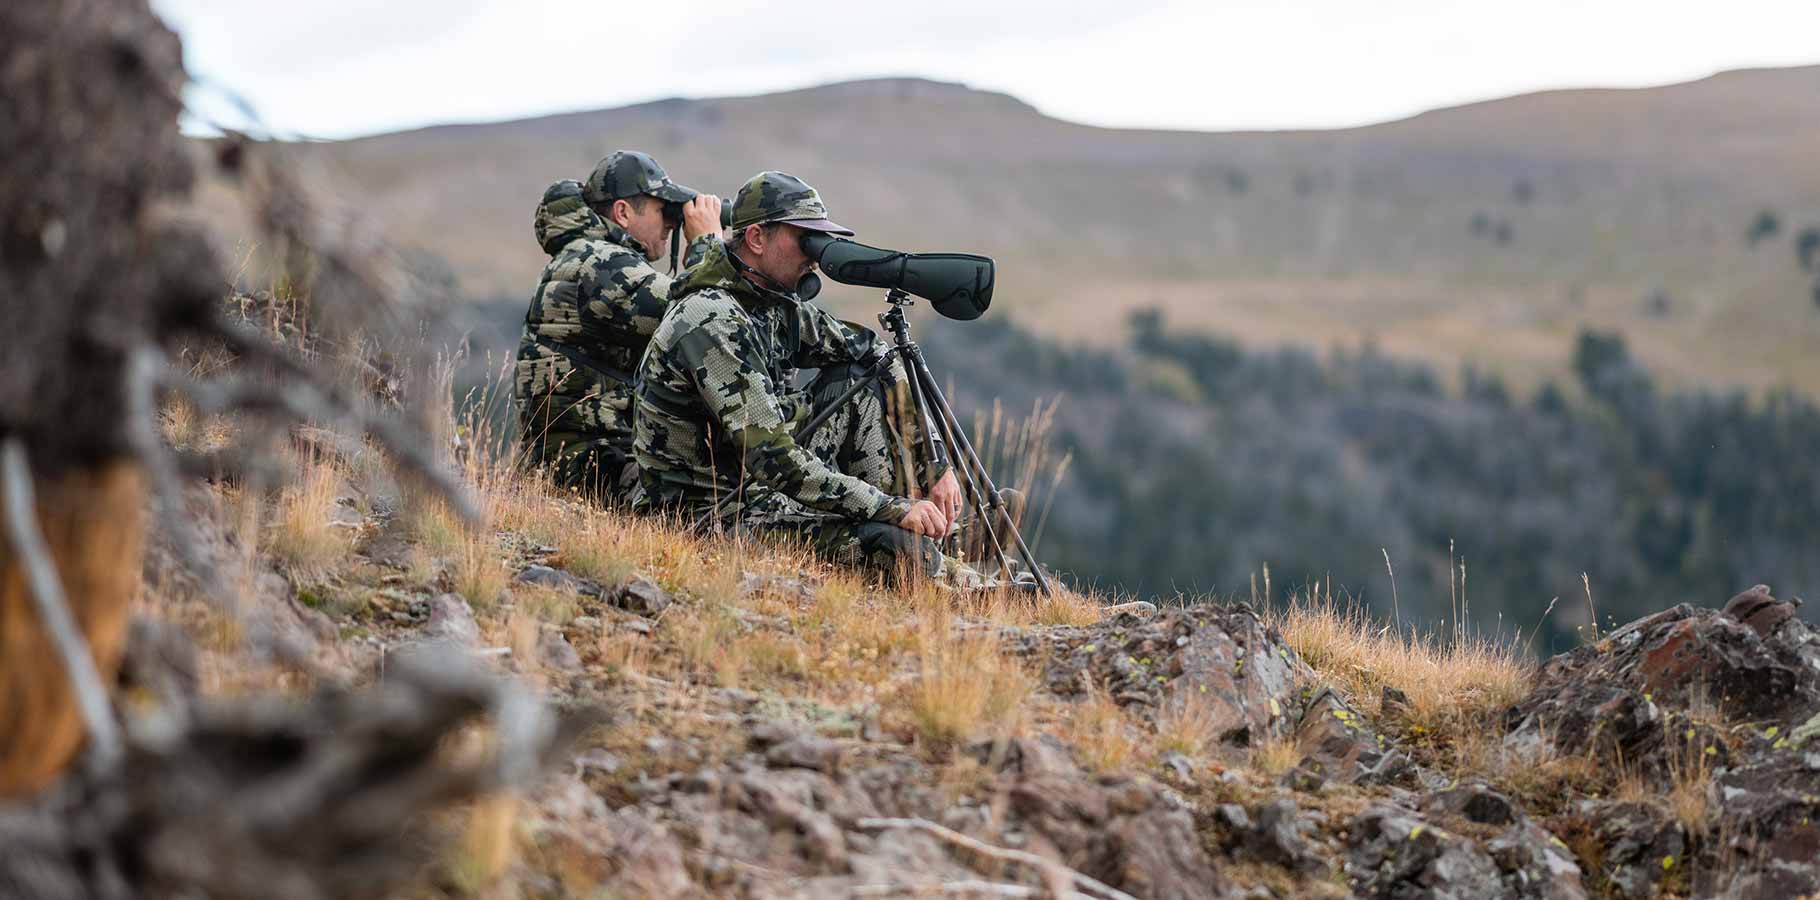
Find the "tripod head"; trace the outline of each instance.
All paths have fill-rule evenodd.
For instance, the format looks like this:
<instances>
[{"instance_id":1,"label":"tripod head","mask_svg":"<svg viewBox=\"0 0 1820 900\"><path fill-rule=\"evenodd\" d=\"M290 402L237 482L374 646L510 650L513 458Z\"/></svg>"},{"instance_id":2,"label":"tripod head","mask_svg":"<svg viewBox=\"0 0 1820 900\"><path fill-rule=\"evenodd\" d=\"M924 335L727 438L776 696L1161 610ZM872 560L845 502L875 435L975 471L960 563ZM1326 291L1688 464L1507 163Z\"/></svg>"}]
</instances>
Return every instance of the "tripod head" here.
<instances>
[{"instance_id":1,"label":"tripod head","mask_svg":"<svg viewBox=\"0 0 1820 900\"><path fill-rule=\"evenodd\" d=\"M893 336L895 344L901 347L913 346L914 342L909 337L909 324L905 310L914 304L914 299L904 290L895 287L888 289L885 300L890 308L878 314L878 318L883 328Z\"/></svg>"}]
</instances>

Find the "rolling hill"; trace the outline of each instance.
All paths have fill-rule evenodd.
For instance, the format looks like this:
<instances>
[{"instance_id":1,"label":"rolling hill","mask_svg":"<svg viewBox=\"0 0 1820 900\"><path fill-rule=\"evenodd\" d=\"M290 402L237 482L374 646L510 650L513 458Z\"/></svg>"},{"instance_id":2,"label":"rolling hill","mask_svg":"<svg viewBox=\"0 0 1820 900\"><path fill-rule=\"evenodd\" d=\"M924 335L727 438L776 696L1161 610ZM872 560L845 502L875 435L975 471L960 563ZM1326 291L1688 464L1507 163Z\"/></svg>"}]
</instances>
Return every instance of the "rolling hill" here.
<instances>
[{"instance_id":1,"label":"rolling hill","mask_svg":"<svg viewBox=\"0 0 1820 900\"><path fill-rule=\"evenodd\" d=\"M1053 336L1094 341L1117 335L1130 310L1156 305L1177 325L1221 331L1252 343L1355 344L1361 340L1453 370L1464 361L1525 383L1563 371L1574 333L1583 325L1623 331L1640 358L1671 381L1820 389L1820 315L1792 248L1792 232L1820 222L1820 67L1727 72L1696 82L1647 89L1553 91L1484 102L1351 130L1216 134L1096 128L1054 119L1009 96L916 79L872 80L755 97L677 100L500 123L447 126L291 148L308 179L352 199L394 241L441 256L504 341L544 259L529 236L532 203L552 179L584 176L595 160L618 146L648 149L681 181L727 195L759 168L780 168L807 177L863 240L910 249L963 249L995 255L1001 267L996 311ZM1783 224L1773 238L1749 246L1745 229L1766 208ZM849 309L872 301L849 291L830 300Z\"/></svg>"}]
</instances>

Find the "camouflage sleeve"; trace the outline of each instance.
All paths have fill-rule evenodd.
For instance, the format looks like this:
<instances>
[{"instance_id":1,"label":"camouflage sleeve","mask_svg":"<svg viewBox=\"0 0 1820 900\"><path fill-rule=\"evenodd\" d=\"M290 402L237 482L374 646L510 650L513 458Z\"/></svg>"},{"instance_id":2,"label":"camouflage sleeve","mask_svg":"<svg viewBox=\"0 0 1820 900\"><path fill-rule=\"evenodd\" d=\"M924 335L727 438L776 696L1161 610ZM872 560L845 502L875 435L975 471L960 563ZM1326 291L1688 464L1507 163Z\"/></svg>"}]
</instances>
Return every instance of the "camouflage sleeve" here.
<instances>
[{"instance_id":1,"label":"camouflage sleeve","mask_svg":"<svg viewBox=\"0 0 1820 900\"><path fill-rule=\"evenodd\" d=\"M583 266L579 287L584 315L622 331L648 336L654 333L669 303L675 280L655 268L637 252L624 248L616 248L615 252L595 257ZM701 260L714 236L705 234L691 242L688 251L688 265L693 265Z\"/></svg>"},{"instance_id":2,"label":"camouflage sleeve","mask_svg":"<svg viewBox=\"0 0 1820 900\"><path fill-rule=\"evenodd\" d=\"M685 249L682 263L684 271L694 268L705 256L710 243L721 240L718 234L704 234L691 241Z\"/></svg>"},{"instance_id":3,"label":"camouflage sleeve","mask_svg":"<svg viewBox=\"0 0 1820 900\"><path fill-rule=\"evenodd\" d=\"M793 364L806 368L820 368L824 366L866 361L883 352L887 347L869 330L842 322L813 303L802 302L795 305L796 325L800 338Z\"/></svg>"},{"instance_id":4,"label":"camouflage sleeve","mask_svg":"<svg viewBox=\"0 0 1820 900\"><path fill-rule=\"evenodd\" d=\"M898 522L908 510L910 501L892 496L858 478L840 473L799 445L791 435L791 419L801 412L782 408L775 395L752 323L729 301L725 314L708 316L676 341L679 362L694 374L703 401L720 425L726 442L741 452L747 473L758 482L817 510L857 519Z\"/></svg>"}]
</instances>

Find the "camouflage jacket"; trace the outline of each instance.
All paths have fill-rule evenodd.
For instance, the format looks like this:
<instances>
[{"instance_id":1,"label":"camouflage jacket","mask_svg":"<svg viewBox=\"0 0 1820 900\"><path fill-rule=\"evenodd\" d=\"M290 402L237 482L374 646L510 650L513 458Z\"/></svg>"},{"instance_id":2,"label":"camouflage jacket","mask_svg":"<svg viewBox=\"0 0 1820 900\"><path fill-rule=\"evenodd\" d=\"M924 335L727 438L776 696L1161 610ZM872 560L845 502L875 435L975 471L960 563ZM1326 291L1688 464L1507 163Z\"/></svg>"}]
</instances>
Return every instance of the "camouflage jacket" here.
<instances>
[{"instance_id":1,"label":"camouflage jacket","mask_svg":"<svg viewBox=\"0 0 1820 900\"><path fill-rule=\"evenodd\" d=\"M529 306L516 358L515 391L521 436L529 462L542 464L584 450L604 451L612 456L630 458L632 441L632 385L574 361L558 347L576 351L584 359L630 376L668 304L674 282L647 262L642 245L620 227L601 218L581 200L580 184L565 180L549 187L538 206L534 226L535 236L550 258ZM688 259L698 260L713 237L703 236L690 243Z\"/></svg>"},{"instance_id":2,"label":"camouflage jacket","mask_svg":"<svg viewBox=\"0 0 1820 900\"><path fill-rule=\"evenodd\" d=\"M635 449L647 504L700 514L727 496L755 500L755 492L778 492L811 509L855 519L898 523L908 510L910 502L836 470L796 442L792 431L813 414L808 394L792 389L796 369L867 361L876 354L873 334L844 324L816 306L787 295L763 292L736 274L723 244L714 242L700 263L681 280L671 309L655 333L639 369Z\"/></svg>"}]
</instances>

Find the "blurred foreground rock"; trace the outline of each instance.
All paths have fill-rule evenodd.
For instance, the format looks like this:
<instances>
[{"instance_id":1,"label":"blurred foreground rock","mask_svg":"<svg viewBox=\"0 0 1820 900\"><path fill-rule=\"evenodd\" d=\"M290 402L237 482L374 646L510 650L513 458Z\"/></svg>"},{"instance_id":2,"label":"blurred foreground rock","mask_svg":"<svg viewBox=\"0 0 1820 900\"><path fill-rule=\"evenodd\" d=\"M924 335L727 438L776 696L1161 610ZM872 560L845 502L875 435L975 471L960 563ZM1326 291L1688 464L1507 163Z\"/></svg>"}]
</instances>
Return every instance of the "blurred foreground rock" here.
<instances>
[{"instance_id":1,"label":"blurred foreground rock","mask_svg":"<svg viewBox=\"0 0 1820 900\"><path fill-rule=\"evenodd\" d=\"M296 704L271 697L211 702L146 719L132 736L126 759L112 771L75 774L41 799L0 809L0 896L60 900L160 897L258 897L282 900L383 897L414 877L439 844L428 814L484 792L525 784L588 722L583 717L558 717L522 691L451 655L418 654L395 659L384 682L360 692L326 691ZM495 753L483 756L450 754L449 742L481 719L495 723Z\"/></svg>"}]
</instances>

